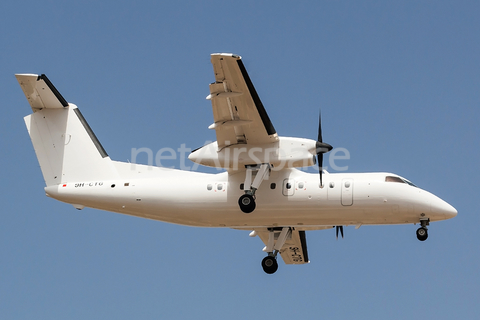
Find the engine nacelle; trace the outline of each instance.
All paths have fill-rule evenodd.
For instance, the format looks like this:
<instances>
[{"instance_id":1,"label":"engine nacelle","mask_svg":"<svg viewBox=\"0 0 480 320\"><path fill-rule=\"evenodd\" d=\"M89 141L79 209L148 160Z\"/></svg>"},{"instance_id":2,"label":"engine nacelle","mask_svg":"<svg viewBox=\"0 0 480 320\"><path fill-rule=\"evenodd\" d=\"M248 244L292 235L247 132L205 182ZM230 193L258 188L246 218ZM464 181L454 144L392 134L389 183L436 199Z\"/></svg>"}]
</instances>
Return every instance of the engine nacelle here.
<instances>
[{"instance_id":1,"label":"engine nacelle","mask_svg":"<svg viewBox=\"0 0 480 320\"><path fill-rule=\"evenodd\" d=\"M285 137L279 137L279 140L273 143L259 145L239 144L227 146L219 150L218 145L216 141L193 151L188 158L194 162L206 166L219 168L232 169L234 170L242 168L248 165L254 165L264 163L269 163L276 169L299 167L306 167L314 165L316 162L315 157L316 141L308 139Z\"/></svg>"}]
</instances>

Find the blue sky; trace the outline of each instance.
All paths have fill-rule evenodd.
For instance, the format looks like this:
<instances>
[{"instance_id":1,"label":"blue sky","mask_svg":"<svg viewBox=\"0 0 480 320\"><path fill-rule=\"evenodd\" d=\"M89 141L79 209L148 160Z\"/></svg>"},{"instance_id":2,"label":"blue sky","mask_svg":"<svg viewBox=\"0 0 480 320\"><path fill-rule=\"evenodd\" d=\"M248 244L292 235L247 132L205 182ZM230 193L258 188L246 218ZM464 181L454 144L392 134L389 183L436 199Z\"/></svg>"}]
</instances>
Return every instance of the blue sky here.
<instances>
[{"instance_id":1,"label":"blue sky","mask_svg":"<svg viewBox=\"0 0 480 320\"><path fill-rule=\"evenodd\" d=\"M172 319L210 318L215 319L276 318L371 319L412 319L421 316L433 319L478 318L480 218L477 198L480 83L480 2L474 1L181 1L24 1L0 2L0 78L3 114L1 121L2 206L0 224L0 319ZM213 120L207 85L214 80L209 54L215 52L232 52L242 56L247 69L279 135L316 138L318 110L322 110L324 140L335 146L348 149L352 158L345 162L349 172L390 171L401 175L457 207L457 218L430 225L428 241L421 243L415 238L415 225L345 228L346 239L335 241L334 230L307 232L310 265L286 266L281 261L278 273L267 277L260 267L263 244L243 231L184 227L90 209L80 211L44 196L43 181L23 120L31 110L13 74L18 73L45 73L68 101L77 104L113 160L130 160L131 148L197 147L216 137L207 127Z\"/></svg>"}]
</instances>

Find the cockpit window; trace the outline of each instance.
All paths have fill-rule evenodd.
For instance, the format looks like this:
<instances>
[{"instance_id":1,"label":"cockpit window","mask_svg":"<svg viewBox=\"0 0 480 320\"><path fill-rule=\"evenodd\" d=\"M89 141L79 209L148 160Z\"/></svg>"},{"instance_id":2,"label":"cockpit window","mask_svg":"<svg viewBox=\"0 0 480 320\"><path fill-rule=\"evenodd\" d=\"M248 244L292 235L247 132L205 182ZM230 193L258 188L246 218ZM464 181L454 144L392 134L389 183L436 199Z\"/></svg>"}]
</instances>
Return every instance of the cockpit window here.
<instances>
[{"instance_id":1,"label":"cockpit window","mask_svg":"<svg viewBox=\"0 0 480 320\"><path fill-rule=\"evenodd\" d=\"M385 181L388 182L392 182L405 183L401 178L394 176L386 176L386 177Z\"/></svg>"},{"instance_id":2,"label":"cockpit window","mask_svg":"<svg viewBox=\"0 0 480 320\"><path fill-rule=\"evenodd\" d=\"M386 182L390 182L405 183L411 186L416 187L413 183L405 179L399 178L401 177L393 176L386 176L385 180Z\"/></svg>"},{"instance_id":3,"label":"cockpit window","mask_svg":"<svg viewBox=\"0 0 480 320\"><path fill-rule=\"evenodd\" d=\"M409 181L405 179L404 178L405 183L406 183L411 186L416 187L418 187L416 185Z\"/></svg>"}]
</instances>

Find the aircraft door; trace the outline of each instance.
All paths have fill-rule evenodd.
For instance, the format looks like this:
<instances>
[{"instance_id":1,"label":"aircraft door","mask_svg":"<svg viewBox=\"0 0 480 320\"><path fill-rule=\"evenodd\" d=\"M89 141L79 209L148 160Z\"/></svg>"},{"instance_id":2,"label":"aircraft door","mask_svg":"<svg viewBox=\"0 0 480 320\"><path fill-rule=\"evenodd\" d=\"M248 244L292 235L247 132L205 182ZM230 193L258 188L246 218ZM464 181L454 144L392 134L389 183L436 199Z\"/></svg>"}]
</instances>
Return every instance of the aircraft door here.
<instances>
[{"instance_id":1,"label":"aircraft door","mask_svg":"<svg viewBox=\"0 0 480 320\"><path fill-rule=\"evenodd\" d=\"M343 206L349 206L353 205L353 179L344 179L342 180L341 193L341 202Z\"/></svg>"},{"instance_id":2,"label":"aircraft door","mask_svg":"<svg viewBox=\"0 0 480 320\"><path fill-rule=\"evenodd\" d=\"M294 194L295 190L295 181L292 179L285 179L284 178L282 191L284 196L291 196Z\"/></svg>"}]
</instances>

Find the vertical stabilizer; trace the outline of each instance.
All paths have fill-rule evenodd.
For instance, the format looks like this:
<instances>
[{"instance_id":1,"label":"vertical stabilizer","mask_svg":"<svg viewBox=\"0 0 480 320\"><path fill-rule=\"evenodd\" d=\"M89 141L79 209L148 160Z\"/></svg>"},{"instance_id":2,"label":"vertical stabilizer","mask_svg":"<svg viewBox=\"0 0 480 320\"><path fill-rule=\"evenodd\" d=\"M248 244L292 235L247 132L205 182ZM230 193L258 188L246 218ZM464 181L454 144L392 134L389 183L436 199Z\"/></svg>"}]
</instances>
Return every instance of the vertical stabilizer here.
<instances>
[{"instance_id":1,"label":"vertical stabilizer","mask_svg":"<svg viewBox=\"0 0 480 320\"><path fill-rule=\"evenodd\" d=\"M71 182L94 181L113 179L117 177L117 173L110 159L78 108L73 104L67 103L51 83L46 76L28 75L17 75L17 79L21 85L34 113L24 118L47 186L62 184Z\"/></svg>"}]
</instances>

